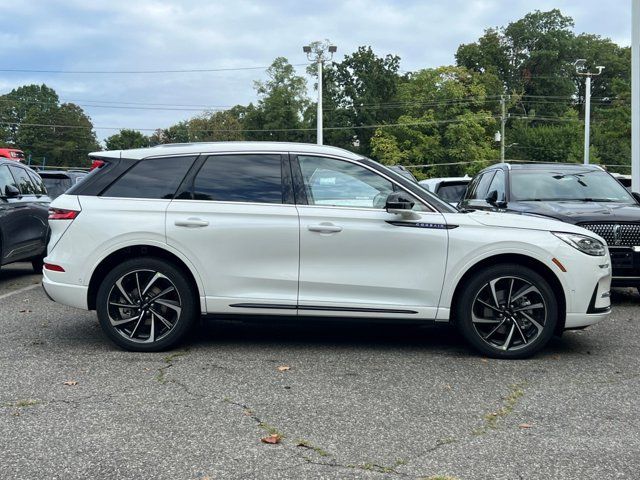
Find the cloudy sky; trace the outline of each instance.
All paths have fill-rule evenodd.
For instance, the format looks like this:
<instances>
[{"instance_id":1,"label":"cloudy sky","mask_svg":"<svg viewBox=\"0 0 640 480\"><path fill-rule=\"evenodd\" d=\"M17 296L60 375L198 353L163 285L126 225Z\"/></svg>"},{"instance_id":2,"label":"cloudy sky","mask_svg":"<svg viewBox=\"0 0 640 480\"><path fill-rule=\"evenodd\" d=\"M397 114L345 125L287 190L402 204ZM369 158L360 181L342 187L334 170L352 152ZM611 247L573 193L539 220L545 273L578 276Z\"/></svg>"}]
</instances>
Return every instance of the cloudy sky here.
<instances>
[{"instance_id":1,"label":"cloudy sky","mask_svg":"<svg viewBox=\"0 0 640 480\"><path fill-rule=\"evenodd\" d=\"M538 0L534 2L518 0L341 0L202 1L190 0L0 0L0 69L102 72L266 67L276 56L286 56L294 65L307 62L300 48L310 41L328 38L337 45L339 58L362 45L371 45L377 54L393 53L402 57L401 69L407 71L453 63L457 45L476 40L486 27L506 25L534 9L546 10L558 8L575 19L575 31L599 34L623 45L630 45L630 0ZM120 127L146 129L165 127L194 115L204 107L219 107L255 101L253 82L264 77L263 68L223 72L143 74L0 72L0 95L22 84L45 83L55 89L63 100L79 103L91 117L101 139L113 133Z\"/></svg>"}]
</instances>

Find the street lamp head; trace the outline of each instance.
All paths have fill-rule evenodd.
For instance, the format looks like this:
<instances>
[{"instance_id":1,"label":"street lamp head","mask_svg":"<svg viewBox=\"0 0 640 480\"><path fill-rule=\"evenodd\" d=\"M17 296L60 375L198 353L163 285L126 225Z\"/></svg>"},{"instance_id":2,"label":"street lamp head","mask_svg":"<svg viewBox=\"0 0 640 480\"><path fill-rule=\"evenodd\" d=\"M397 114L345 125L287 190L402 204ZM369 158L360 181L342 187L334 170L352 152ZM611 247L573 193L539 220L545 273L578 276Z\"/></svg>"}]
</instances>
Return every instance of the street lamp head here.
<instances>
[{"instance_id":1,"label":"street lamp head","mask_svg":"<svg viewBox=\"0 0 640 480\"><path fill-rule=\"evenodd\" d=\"M579 73L583 71L585 67L586 61L586 59L579 59L574 62L574 66L576 70L577 73Z\"/></svg>"},{"instance_id":2,"label":"street lamp head","mask_svg":"<svg viewBox=\"0 0 640 480\"><path fill-rule=\"evenodd\" d=\"M605 68L605 66L597 66L598 71L597 75L600 75Z\"/></svg>"},{"instance_id":3,"label":"street lamp head","mask_svg":"<svg viewBox=\"0 0 640 480\"><path fill-rule=\"evenodd\" d=\"M337 50L337 46L333 45L329 45L328 50L331 53L335 53Z\"/></svg>"},{"instance_id":4,"label":"street lamp head","mask_svg":"<svg viewBox=\"0 0 640 480\"><path fill-rule=\"evenodd\" d=\"M307 45L306 45L304 46L303 47L303 52L308 54L311 53L311 46Z\"/></svg>"}]
</instances>

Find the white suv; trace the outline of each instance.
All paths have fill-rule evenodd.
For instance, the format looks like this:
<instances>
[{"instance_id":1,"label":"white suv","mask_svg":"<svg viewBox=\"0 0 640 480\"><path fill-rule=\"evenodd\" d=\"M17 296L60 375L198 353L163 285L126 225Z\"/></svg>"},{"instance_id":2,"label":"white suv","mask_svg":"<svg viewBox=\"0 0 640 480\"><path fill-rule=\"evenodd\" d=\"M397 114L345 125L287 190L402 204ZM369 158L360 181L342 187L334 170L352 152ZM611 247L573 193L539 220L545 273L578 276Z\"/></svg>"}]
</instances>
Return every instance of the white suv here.
<instances>
[{"instance_id":1,"label":"white suv","mask_svg":"<svg viewBox=\"0 0 640 480\"><path fill-rule=\"evenodd\" d=\"M373 161L337 148L301 144L245 142L174 145L126 151L98 152L90 156L100 167L52 203L49 217L52 232L44 269L44 288L53 301L96 312L106 335L122 348L140 351L155 351L175 346L201 314L274 315L352 317L454 323L470 343L486 355L507 358L527 357L542 348L555 333L593 324L609 316L610 258L603 240L581 227L530 216L482 212L459 212L413 182Z\"/></svg>"}]
</instances>

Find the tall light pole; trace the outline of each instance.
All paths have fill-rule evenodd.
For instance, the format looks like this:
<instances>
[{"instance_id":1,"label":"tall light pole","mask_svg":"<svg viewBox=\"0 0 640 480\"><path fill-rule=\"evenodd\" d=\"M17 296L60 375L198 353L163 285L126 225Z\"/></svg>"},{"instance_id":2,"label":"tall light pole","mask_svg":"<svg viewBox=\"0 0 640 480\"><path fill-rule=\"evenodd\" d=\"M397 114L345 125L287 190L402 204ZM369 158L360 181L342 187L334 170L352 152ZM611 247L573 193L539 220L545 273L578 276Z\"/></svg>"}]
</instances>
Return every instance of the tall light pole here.
<instances>
[{"instance_id":1,"label":"tall light pole","mask_svg":"<svg viewBox=\"0 0 640 480\"><path fill-rule=\"evenodd\" d=\"M322 85L323 63L328 60L330 61L337 50L336 46L331 44L320 42L313 42L312 44L303 46L303 52L306 53L308 60L317 62L318 82L317 120L317 145L323 145L323 117L322 94Z\"/></svg>"},{"instance_id":2,"label":"tall light pole","mask_svg":"<svg viewBox=\"0 0 640 480\"><path fill-rule=\"evenodd\" d=\"M636 192L640 192L640 0L632 0L632 70L631 74L632 80L632 130L631 134L632 140L632 153L631 157L632 173L632 190Z\"/></svg>"},{"instance_id":3,"label":"tall light pole","mask_svg":"<svg viewBox=\"0 0 640 480\"><path fill-rule=\"evenodd\" d=\"M586 59L578 59L574 64L578 75L586 77L585 88L585 122L584 145L584 164L589 164L590 133L590 115L591 107L590 109L591 89L591 79L593 76L597 76L601 74L605 67L603 66L597 66L598 72L594 73L585 71L585 67Z\"/></svg>"}]
</instances>

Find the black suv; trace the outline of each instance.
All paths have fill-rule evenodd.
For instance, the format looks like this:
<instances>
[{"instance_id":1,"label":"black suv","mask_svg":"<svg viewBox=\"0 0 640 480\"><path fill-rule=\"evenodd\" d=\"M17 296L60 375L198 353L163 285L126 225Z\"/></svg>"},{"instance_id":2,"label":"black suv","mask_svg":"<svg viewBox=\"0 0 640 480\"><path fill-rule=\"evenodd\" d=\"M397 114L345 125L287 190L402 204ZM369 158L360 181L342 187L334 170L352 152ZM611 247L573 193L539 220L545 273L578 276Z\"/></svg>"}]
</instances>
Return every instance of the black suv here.
<instances>
[{"instance_id":1,"label":"black suv","mask_svg":"<svg viewBox=\"0 0 640 480\"><path fill-rule=\"evenodd\" d=\"M549 217L580 226L596 233L607 241L612 259L613 285L640 287L640 195L630 193L611 175L600 166L575 164L503 164L494 165L478 173L470 183L464 198L458 206L463 209L480 209Z\"/></svg>"},{"instance_id":2,"label":"black suv","mask_svg":"<svg viewBox=\"0 0 640 480\"><path fill-rule=\"evenodd\" d=\"M39 175L27 167L15 161L0 159L0 266L19 261L31 261L36 273L42 270L42 260L46 254L46 247L49 233L48 220L48 210L50 199L47 195L46 189Z\"/></svg>"}]
</instances>

